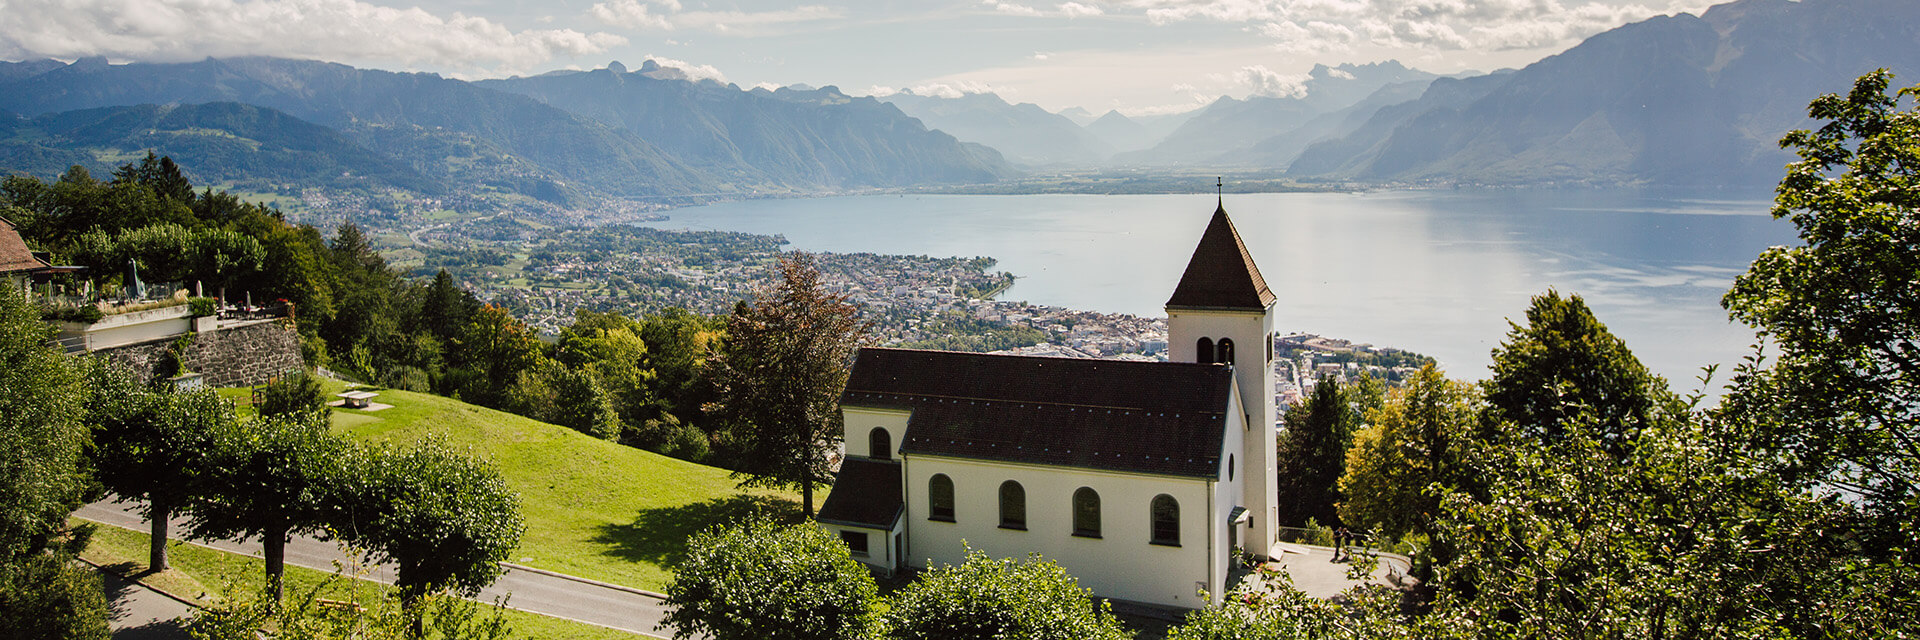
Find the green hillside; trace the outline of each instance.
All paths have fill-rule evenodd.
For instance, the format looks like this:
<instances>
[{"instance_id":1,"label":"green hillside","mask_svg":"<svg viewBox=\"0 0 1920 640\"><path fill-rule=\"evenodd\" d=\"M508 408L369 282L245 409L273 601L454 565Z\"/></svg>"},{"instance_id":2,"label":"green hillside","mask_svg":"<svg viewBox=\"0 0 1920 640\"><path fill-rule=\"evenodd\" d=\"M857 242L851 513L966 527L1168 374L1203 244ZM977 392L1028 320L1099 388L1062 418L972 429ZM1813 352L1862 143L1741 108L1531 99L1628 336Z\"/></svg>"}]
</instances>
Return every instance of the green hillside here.
<instances>
[{"instance_id":1,"label":"green hillside","mask_svg":"<svg viewBox=\"0 0 1920 640\"><path fill-rule=\"evenodd\" d=\"M336 409L333 424L356 438L371 441L411 442L436 434L498 465L508 481L520 494L528 529L512 562L638 588L663 590L670 574L668 566L683 549L687 536L712 524L758 512L785 519L798 519L797 497L791 493L737 490L726 470L695 464L593 438L572 430L438 396L383 389L377 401L394 407L377 412Z\"/></svg>"}]
</instances>

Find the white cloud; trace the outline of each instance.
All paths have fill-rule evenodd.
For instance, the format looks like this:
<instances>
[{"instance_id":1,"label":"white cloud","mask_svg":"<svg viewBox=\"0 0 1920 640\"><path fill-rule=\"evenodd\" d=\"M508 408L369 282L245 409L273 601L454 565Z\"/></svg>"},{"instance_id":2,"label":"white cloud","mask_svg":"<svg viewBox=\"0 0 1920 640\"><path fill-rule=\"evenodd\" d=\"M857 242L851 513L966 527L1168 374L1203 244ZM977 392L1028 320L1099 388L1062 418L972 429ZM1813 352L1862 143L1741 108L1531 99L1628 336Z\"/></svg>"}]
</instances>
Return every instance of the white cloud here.
<instances>
[{"instance_id":1,"label":"white cloud","mask_svg":"<svg viewBox=\"0 0 1920 640\"><path fill-rule=\"evenodd\" d=\"M7 18L0 22L0 58L105 56L122 60L181 61L213 56L263 55L359 62L379 62L507 73L521 72L561 57L597 54L627 43L626 38L601 32L585 33L571 29L534 29L515 31L489 19L457 13L438 15L419 8L398 9L349 0L0 0Z\"/></svg>"},{"instance_id":2,"label":"white cloud","mask_svg":"<svg viewBox=\"0 0 1920 640\"><path fill-rule=\"evenodd\" d=\"M1085 4L1078 2L1067 2L1059 5L1058 10L1060 14L1069 17L1075 17L1098 16L1102 15L1106 12L1096 4Z\"/></svg>"},{"instance_id":3,"label":"white cloud","mask_svg":"<svg viewBox=\"0 0 1920 640\"><path fill-rule=\"evenodd\" d=\"M805 5L783 10L754 12L740 11L683 11L683 6L676 0L613 0L594 4L586 13L608 26L639 30L667 30L686 29L751 35L765 31L767 27L837 18L842 14L841 10L821 5Z\"/></svg>"},{"instance_id":4,"label":"white cloud","mask_svg":"<svg viewBox=\"0 0 1920 640\"><path fill-rule=\"evenodd\" d=\"M1263 65L1244 66L1231 76L1236 84L1247 87L1252 95L1283 98L1299 98L1307 95L1307 89L1304 83L1309 77L1305 75L1289 75L1273 72Z\"/></svg>"},{"instance_id":5,"label":"white cloud","mask_svg":"<svg viewBox=\"0 0 1920 640\"><path fill-rule=\"evenodd\" d=\"M646 57L659 65L661 69L646 73L648 77L659 79L673 79L693 81L712 80L724 84L728 82L722 72L712 65L697 65L680 60L650 55Z\"/></svg>"},{"instance_id":6,"label":"white cloud","mask_svg":"<svg viewBox=\"0 0 1920 640\"><path fill-rule=\"evenodd\" d=\"M1096 2L1067 2L1059 4L1052 10L1000 0L982 0L981 4L999 13L1019 16L1040 17L1064 17L1071 18L1101 16L1107 12Z\"/></svg>"},{"instance_id":7,"label":"white cloud","mask_svg":"<svg viewBox=\"0 0 1920 640\"><path fill-rule=\"evenodd\" d=\"M900 93L900 90L890 87L876 85L869 88L865 91L866 95L878 98L885 98Z\"/></svg>"},{"instance_id":8,"label":"white cloud","mask_svg":"<svg viewBox=\"0 0 1920 640\"><path fill-rule=\"evenodd\" d=\"M1024 5L1004 2L1000 2L995 0L984 0L983 4L988 6L1001 13L1024 16L1037 16L1042 15L1042 12L1036 8Z\"/></svg>"},{"instance_id":9,"label":"white cloud","mask_svg":"<svg viewBox=\"0 0 1920 640\"><path fill-rule=\"evenodd\" d=\"M1048 53L1044 52L1034 52L1031 56L1032 59L1038 61L1045 61L1050 57Z\"/></svg>"},{"instance_id":10,"label":"white cloud","mask_svg":"<svg viewBox=\"0 0 1920 640\"><path fill-rule=\"evenodd\" d=\"M673 25L666 16L653 13L650 5L636 0L616 0L612 2L594 4L588 11L589 15L610 26L632 29L672 29Z\"/></svg>"}]
</instances>

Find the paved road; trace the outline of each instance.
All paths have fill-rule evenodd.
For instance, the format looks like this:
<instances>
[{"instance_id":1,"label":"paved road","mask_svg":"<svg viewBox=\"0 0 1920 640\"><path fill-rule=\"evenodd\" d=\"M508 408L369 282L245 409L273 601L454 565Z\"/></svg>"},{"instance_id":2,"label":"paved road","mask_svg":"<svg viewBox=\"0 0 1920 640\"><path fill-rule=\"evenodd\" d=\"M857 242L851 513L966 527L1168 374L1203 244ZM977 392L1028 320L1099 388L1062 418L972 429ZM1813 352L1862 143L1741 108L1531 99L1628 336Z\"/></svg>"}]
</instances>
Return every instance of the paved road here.
<instances>
[{"instance_id":1,"label":"paved road","mask_svg":"<svg viewBox=\"0 0 1920 640\"><path fill-rule=\"evenodd\" d=\"M475 599L486 603L510 594L509 608L573 620L655 637L668 637L668 633L657 628L667 609L659 598L630 589L509 566L508 571ZM298 536L286 546L286 564L332 572L336 561L345 562L349 560L336 544ZM74 513L75 517L143 532L150 530L144 518L130 510L130 505L104 501L86 505ZM260 542L220 540L201 544L206 547L261 557ZM370 567L368 578L390 584L394 576L390 567ZM175 535L184 530L182 519L175 519L170 531Z\"/></svg>"}]
</instances>

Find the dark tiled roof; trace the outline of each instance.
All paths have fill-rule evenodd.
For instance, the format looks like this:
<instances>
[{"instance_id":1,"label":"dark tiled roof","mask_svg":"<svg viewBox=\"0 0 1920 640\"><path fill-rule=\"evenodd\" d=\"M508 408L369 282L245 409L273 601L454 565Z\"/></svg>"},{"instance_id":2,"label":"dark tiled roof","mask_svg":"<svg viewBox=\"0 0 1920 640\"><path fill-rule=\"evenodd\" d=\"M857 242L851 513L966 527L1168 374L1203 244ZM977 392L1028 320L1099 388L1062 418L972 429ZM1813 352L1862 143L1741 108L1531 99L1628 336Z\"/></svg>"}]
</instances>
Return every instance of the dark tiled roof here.
<instances>
[{"instance_id":1,"label":"dark tiled roof","mask_svg":"<svg viewBox=\"0 0 1920 640\"><path fill-rule=\"evenodd\" d=\"M901 445L901 452L1189 477L1212 477L1217 473L1232 384L1231 370L1218 365L1053 358L871 348L861 350L841 402L848 405L908 408L913 412Z\"/></svg>"},{"instance_id":2,"label":"dark tiled roof","mask_svg":"<svg viewBox=\"0 0 1920 640\"><path fill-rule=\"evenodd\" d=\"M19 271L34 270L47 267L47 263L35 257L25 244L12 224L4 218L0 218L0 273L7 273Z\"/></svg>"},{"instance_id":3,"label":"dark tiled roof","mask_svg":"<svg viewBox=\"0 0 1920 640\"><path fill-rule=\"evenodd\" d=\"M1166 306L1170 308L1215 308L1264 310L1274 301L1275 297L1261 274L1237 231L1221 205L1214 213L1180 281Z\"/></svg>"},{"instance_id":4,"label":"dark tiled roof","mask_svg":"<svg viewBox=\"0 0 1920 640\"><path fill-rule=\"evenodd\" d=\"M844 460L834 485L818 515L819 520L845 523L884 529L890 528L903 507L901 488L901 468L897 462L886 462L850 457Z\"/></svg>"}]
</instances>

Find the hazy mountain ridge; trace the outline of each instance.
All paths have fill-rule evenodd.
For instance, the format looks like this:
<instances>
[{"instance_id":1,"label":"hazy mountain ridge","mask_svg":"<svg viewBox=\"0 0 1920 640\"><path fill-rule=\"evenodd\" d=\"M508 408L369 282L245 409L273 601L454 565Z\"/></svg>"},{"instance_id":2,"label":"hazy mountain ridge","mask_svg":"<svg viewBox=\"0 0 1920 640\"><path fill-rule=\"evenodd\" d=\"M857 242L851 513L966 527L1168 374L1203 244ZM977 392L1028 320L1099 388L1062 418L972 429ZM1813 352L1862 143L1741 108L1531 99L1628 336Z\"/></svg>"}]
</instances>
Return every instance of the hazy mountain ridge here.
<instances>
[{"instance_id":1,"label":"hazy mountain ridge","mask_svg":"<svg viewBox=\"0 0 1920 640\"><path fill-rule=\"evenodd\" d=\"M745 194L760 190L796 192L957 181L990 181L1012 172L996 152L927 129L892 107L869 99L851 99L830 88L807 95L763 95L707 83L641 78L683 97L655 115L647 132L674 143L697 140L665 151L634 129L551 105L530 96L429 74L365 70L332 63L271 58L207 59L200 62L110 65L100 58L67 63L27 62L0 65L0 109L31 116L140 105L248 104L331 130L358 146L322 145L343 155L332 164L391 167L389 182L428 194L466 187L500 189L570 206L585 191L622 197L673 197L697 194ZM57 163L89 164L94 153L48 139L8 149L7 167L37 173ZM564 80L582 73L561 71L548 77ZM231 131L236 138L252 137L247 131ZM688 135L689 131L714 134L703 138ZM309 183L336 183L324 176ZM129 128L120 138L139 137Z\"/></svg>"},{"instance_id":2,"label":"hazy mountain ridge","mask_svg":"<svg viewBox=\"0 0 1920 640\"><path fill-rule=\"evenodd\" d=\"M932 128L947 132L962 140L983 144L998 150L1011 161L1031 165L1064 164L1096 164L1105 160L1115 152L1115 148L1066 116L1049 112L1031 103L1010 104L996 94L988 93L965 94L958 97L924 96L903 92L880 98Z\"/></svg>"},{"instance_id":3,"label":"hazy mountain ridge","mask_svg":"<svg viewBox=\"0 0 1920 640\"><path fill-rule=\"evenodd\" d=\"M969 148L946 133L931 130L892 107L871 98L852 98L833 88L742 91L736 86L659 76L660 67L650 60L636 73L617 66L589 71L481 81L475 85L520 95L632 132L733 187L754 190L900 186L925 182L989 182L1013 173L1010 168L991 150Z\"/></svg>"},{"instance_id":4,"label":"hazy mountain ridge","mask_svg":"<svg viewBox=\"0 0 1920 640\"><path fill-rule=\"evenodd\" d=\"M236 103L212 103L200 105L145 105L76 110L16 121L13 126L0 129L0 164L40 176L57 175L73 164L83 165L102 176L115 166L102 158L134 156L148 149L163 150L188 169L197 183L313 183L344 187L404 188L427 194L443 193L444 185L401 163L362 146L338 132L272 109Z\"/></svg>"},{"instance_id":5,"label":"hazy mountain ridge","mask_svg":"<svg viewBox=\"0 0 1920 640\"><path fill-rule=\"evenodd\" d=\"M1435 181L1498 184L1568 183L1705 185L1762 184L1776 180L1791 156L1777 147L1777 139L1789 129L1806 126L1805 105L1819 93L1847 91L1854 77L1880 67L1892 68L1906 85L1920 80L1920 4L1899 0L1745 0L1710 8L1701 17L1687 14L1658 17L1598 34L1572 48L1502 77L1485 93L1464 104L1440 99L1413 114L1393 108L1344 139L1310 147L1288 170L1295 176L1372 181ZM1485 86L1485 80L1452 87Z\"/></svg>"},{"instance_id":6,"label":"hazy mountain ridge","mask_svg":"<svg viewBox=\"0 0 1920 640\"><path fill-rule=\"evenodd\" d=\"M1152 148L1121 155L1117 159L1125 162L1152 165L1196 164L1217 163L1223 157L1258 155L1258 150L1248 150L1262 141L1289 134L1319 137L1299 130L1324 114L1349 107L1389 85L1430 81L1438 75L1411 69L1391 60L1379 63L1359 65L1345 64L1334 67L1316 65L1291 97L1251 96L1243 100L1224 96L1203 108Z\"/></svg>"}]
</instances>

